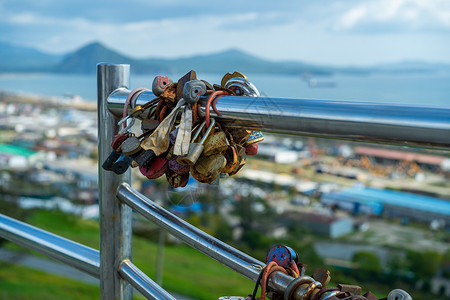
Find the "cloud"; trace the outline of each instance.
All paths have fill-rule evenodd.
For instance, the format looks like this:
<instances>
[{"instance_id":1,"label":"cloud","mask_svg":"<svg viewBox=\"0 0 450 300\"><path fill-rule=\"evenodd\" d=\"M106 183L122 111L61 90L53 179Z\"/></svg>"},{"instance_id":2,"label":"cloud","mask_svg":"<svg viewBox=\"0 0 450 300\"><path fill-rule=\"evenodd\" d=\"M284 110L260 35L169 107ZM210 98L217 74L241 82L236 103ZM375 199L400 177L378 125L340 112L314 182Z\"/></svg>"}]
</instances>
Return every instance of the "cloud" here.
<instances>
[{"instance_id":1,"label":"cloud","mask_svg":"<svg viewBox=\"0 0 450 300\"><path fill-rule=\"evenodd\" d=\"M332 30L336 32L382 33L399 32L446 31L450 31L450 1L444 0L380 0L382 1L371 0L349 8L336 18L335 22L332 26Z\"/></svg>"},{"instance_id":2,"label":"cloud","mask_svg":"<svg viewBox=\"0 0 450 300\"><path fill-rule=\"evenodd\" d=\"M273 0L262 0L257 4L233 0L227 0L226 4L217 2L171 0L167 1L130 0L125 6L121 0L98 0L93 2L89 0L68 1L46 0L35 1L27 0L0 0L0 41L34 47L46 52L66 53L96 39L116 50L133 57L178 57L222 51L231 48L238 48L265 58L280 60L302 60L311 62L341 64L370 63L376 61L422 58L431 57L448 61L450 40L449 29L450 0L334 0L325 4L308 0L289 1L273 4Z\"/></svg>"}]
</instances>

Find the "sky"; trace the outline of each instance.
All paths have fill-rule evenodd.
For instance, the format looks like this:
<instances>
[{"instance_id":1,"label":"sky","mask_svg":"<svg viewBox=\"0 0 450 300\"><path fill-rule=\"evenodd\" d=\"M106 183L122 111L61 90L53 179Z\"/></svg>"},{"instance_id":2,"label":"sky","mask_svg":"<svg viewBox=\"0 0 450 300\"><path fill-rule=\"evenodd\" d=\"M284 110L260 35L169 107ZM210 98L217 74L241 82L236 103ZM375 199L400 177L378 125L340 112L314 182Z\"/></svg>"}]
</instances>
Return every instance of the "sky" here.
<instances>
[{"instance_id":1,"label":"sky","mask_svg":"<svg viewBox=\"0 0 450 300\"><path fill-rule=\"evenodd\" d=\"M412 60L439 62L450 62L450 0L337 0L245 1L229 0L225 1L171 0L158 1L148 0L79 0L75 1L61 0L0 0L0 41L36 48L45 52L61 54L72 51L94 41L98 41L115 50L134 58L163 57L170 58L212 53L237 48L263 58L279 61L298 61L339 66L352 65L369 65Z\"/></svg>"}]
</instances>

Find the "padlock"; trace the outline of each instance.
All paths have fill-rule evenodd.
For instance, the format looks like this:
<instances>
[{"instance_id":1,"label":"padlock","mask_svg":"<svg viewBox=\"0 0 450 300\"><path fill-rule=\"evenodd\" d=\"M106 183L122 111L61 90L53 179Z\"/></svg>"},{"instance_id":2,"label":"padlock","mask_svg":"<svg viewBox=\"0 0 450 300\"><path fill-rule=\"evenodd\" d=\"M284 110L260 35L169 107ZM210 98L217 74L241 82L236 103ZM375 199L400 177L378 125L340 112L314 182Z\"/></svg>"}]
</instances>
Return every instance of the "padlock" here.
<instances>
[{"instance_id":1,"label":"padlock","mask_svg":"<svg viewBox=\"0 0 450 300\"><path fill-rule=\"evenodd\" d=\"M153 150L149 149L148 150L144 150L142 151L138 154L133 157L134 160L139 166L144 167L149 165L156 157L156 156Z\"/></svg>"},{"instance_id":2,"label":"padlock","mask_svg":"<svg viewBox=\"0 0 450 300\"><path fill-rule=\"evenodd\" d=\"M166 178L169 184L174 188L185 187L187 184L189 180L189 171L186 173L182 174L178 174L174 172L169 169L165 174L166 174Z\"/></svg>"},{"instance_id":3,"label":"padlock","mask_svg":"<svg viewBox=\"0 0 450 300\"><path fill-rule=\"evenodd\" d=\"M168 160L162 157L157 157L150 165L142 167L143 166L139 167L140 172L149 179L155 179L161 176L167 171L168 167Z\"/></svg>"},{"instance_id":4,"label":"padlock","mask_svg":"<svg viewBox=\"0 0 450 300\"><path fill-rule=\"evenodd\" d=\"M169 136L169 140L171 144L175 144L176 139L179 129L179 127L176 128L172 131L170 132Z\"/></svg>"},{"instance_id":5,"label":"padlock","mask_svg":"<svg viewBox=\"0 0 450 300\"><path fill-rule=\"evenodd\" d=\"M232 136L233 139L236 145L237 144L244 146L246 143L251 134L251 131L246 129L240 128L229 128L228 130Z\"/></svg>"},{"instance_id":6,"label":"padlock","mask_svg":"<svg viewBox=\"0 0 450 300\"><path fill-rule=\"evenodd\" d=\"M120 134L115 136L111 144L111 146L113 150L103 163L102 168L109 171L112 171L114 163L118 160L121 155L121 144L130 136L127 134Z\"/></svg>"},{"instance_id":7,"label":"padlock","mask_svg":"<svg viewBox=\"0 0 450 300\"><path fill-rule=\"evenodd\" d=\"M202 183L210 183L214 181L219 177L220 173L213 174L210 176L205 176L197 171L194 167L195 166L192 166L190 172L193 178Z\"/></svg>"},{"instance_id":8,"label":"padlock","mask_svg":"<svg viewBox=\"0 0 450 300\"><path fill-rule=\"evenodd\" d=\"M212 86L209 82L208 82L205 80L201 80L205 85L207 90L212 90L210 91L214 90L213 84Z\"/></svg>"},{"instance_id":9,"label":"padlock","mask_svg":"<svg viewBox=\"0 0 450 300\"><path fill-rule=\"evenodd\" d=\"M226 158L221 154L213 154L215 155L207 156L201 156L193 167L193 168L201 174L207 177L208 177L214 174L218 174L223 170L226 165Z\"/></svg>"},{"instance_id":10,"label":"padlock","mask_svg":"<svg viewBox=\"0 0 450 300\"><path fill-rule=\"evenodd\" d=\"M112 171L115 173L120 175L121 174L125 173L131 165L132 163L132 159L122 153L119 158L115 161L112 167Z\"/></svg>"},{"instance_id":11,"label":"padlock","mask_svg":"<svg viewBox=\"0 0 450 300\"><path fill-rule=\"evenodd\" d=\"M247 79L247 78L243 73L236 71L232 73L227 73L222 77L221 82L221 87L225 87L226 83L232 78L240 77L241 78Z\"/></svg>"},{"instance_id":12,"label":"padlock","mask_svg":"<svg viewBox=\"0 0 450 300\"><path fill-rule=\"evenodd\" d=\"M206 86L204 82L199 80L193 80L186 82L183 89L183 98L186 102L188 104L193 104L197 102L200 98L200 97L206 93Z\"/></svg>"},{"instance_id":13,"label":"padlock","mask_svg":"<svg viewBox=\"0 0 450 300\"><path fill-rule=\"evenodd\" d=\"M230 172L228 174L231 176L236 174L245 164L245 156L246 158L245 152L245 148L242 146L238 144L233 145L235 146L237 154L237 161L238 161L235 168Z\"/></svg>"},{"instance_id":14,"label":"padlock","mask_svg":"<svg viewBox=\"0 0 450 300\"><path fill-rule=\"evenodd\" d=\"M260 95L259 91L258 90L252 83L245 78L241 77L233 77L228 80L224 86L224 87L229 89L233 91L236 95L241 96L259 97Z\"/></svg>"},{"instance_id":15,"label":"padlock","mask_svg":"<svg viewBox=\"0 0 450 300\"><path fill-rule=\"evenodd\" d=\"M202 138L199 143L195 143L194 141L196 140L200 133L206 123L207 122L203 122L201 126L197 129L197 131L194 135L190 144L188 154L183 156L179 156L177 160L180 164L188 165L190 166L195 164L202 153L204 148L204 144L206 140L211 133L214 128L215 124L215 119L211 119L211 124Z\"/></svg>"},{"instance_id":16,"label":"padlock","mask_svg":"<svg viewBox=\"0 0 450 300\"><path fill-rule=\"evenodd\" d=\"M162 101L170 107L172 107L175 105L176 101L177 93L176 95L177 87L177 83L173 83L165 89L161 94L159 97Z\"/></svg>"},{"instance_id":17,"label":"padlock","mask_svg":"<svg viewBox=\"0 0 450 300\"><path fill-rule=\"evenodd\" d=\"M387 300L412 300L412 297L405 291L401 289L393 289L388 295Z\"/></svg>"},{"instance_id":18,"label":"padlock","mask_svg":"<svg viewBox=\"0 0 450 300\"><path fill-rule=\"evenodd\" d=\"M169 170L170 170L179 175L186 174L184 173L189 173L190 169L190 166L181 164L177 162L177 156L174 156L169 160L168 165Z\"/></svg>"},{"instance_id":19,"label":"padlock","mask_svg":"<svg viewBox=\"0 0 450 300\"><path fill-rule=\"evenodd\" d=\"M229 175L232 176L238 173L246 163L246 159L244 157L237 165L235 169L231 172L230 171Z\"/></svg>"},{"instance_id":20,"label":"padlock","mask_svg":"<svg viewBox=\"0 0 450 300\"><path fill-rule=\"evenodd\" d=\"M254 144L250 144L245 147L246 155L253 156L257 154L258 150L258 144L256 143L252 143Z\"/></svg>"},{"instance_id":21,"label":"padlock","mask_svg":"<svg viewBox=\"0 0 450 300\"><path fill-rule=\"evenodd\" d=\"M121 144L121 148L122 152L123 153L128 156L132 156L139 153L142 149L140 145L141 142L139 140L136 136L130 136Z\"/></svg>"},{"instance_id":22,"label":"padlock","mask_svg":"<svg viewBox=\"0 0 450 300\"><path fill-rule=\"evenodd\" d=\"M114 163L118 160L121 155L121 153L114 150L113 150L103 163L102 166L103 169L108 171L112 171Z\"/></svg>"},{"instance_id":23,"label":"padlock","mask_svg":"<svg viewBox=\"0 0 450 300\"><path fill-rule=\"evenodd\" d=\"M193 70L190 71L178 80L177 84L176 93L176 100L181 100L179 99L183 98L183 94L184 86L188 81L197 80L196 72Z\"/></svg>"},{"instance_id":24,"label":"padlock","mask_svg":"<svg viewBox=\"0 0 450 300\"><path fill-rule=\"evenodd\" d=\"M290 268L295 271L297 276L300 276L299 271L297 265L299 259L298 255L291 247L283 245L277 245L272 247L269 252L266 258L266 264L272 261L276 262L280 266L284 268Z\"/></svg>"},{"instance_id":25,"label":"padlock","mask_svg":"<svg viewBox=\"0 0 450 300\"><path fill-rule=\"evenodd\" d=\"M253 130L251 130L251 133L245 144L246 146L249 145L259 142L263 141L264 139L264 137L261 131Z\"/></svg>"},{"instance_id":26,"label":"padlock","mask_svg":"<svg viewBox=\"0 0 450 300\"><path fill-rule=\"evenodd\" d=\"M221 153L225 152L229 145L224 131L219 131L212 134L210 134L204 143L203 155L208 156L215 154Z\"/></svg>"},{"instance_id":27,"label":"padlock","mask_svg":"<svg viewBox=\"0 0 450 300\"><path fill-rule=\"evenodd\" d=\"M156 76L153 81L152 86L152 91L155 96L159 97L167 87L171 85L174 82L167 76Z\"/></svg>"},{"instance_id":28,"label":"padlock","mask_svg":"<svg viewBox=\"0 0 450 300\"><path fill-rule=\"evenodd\" d=\"M154 130L158 127L159 123L159 121L154 119L143 119L141 123L141 130L144 132L146 132Z\"/></svg>"},{"instance_id":29,"label":"padlock","mask_svg":"<svg viewBox=\"0 0 450 300\"><path fill-rule=\"evenodd\" d=\"M125 133L123 134L119 134L115 136L111 144L112 149L116 150L116 151L120 152L120 147L125 140L129 137L129 134Z\"/></svg>"},{"instance_id":30,"label":"padlock","mask_svg":"<svg viewBox=\"0 0 450 300\"><path fill-rule=\"evenodd\" d=\"M231 172L236 168L238 161L237 153L236 149L234 145L230 145L225 152L224 156L225 156L227 162L226 165L222 171L222 173L226 173L227 174Z\"/></svg>"}]
</instances>

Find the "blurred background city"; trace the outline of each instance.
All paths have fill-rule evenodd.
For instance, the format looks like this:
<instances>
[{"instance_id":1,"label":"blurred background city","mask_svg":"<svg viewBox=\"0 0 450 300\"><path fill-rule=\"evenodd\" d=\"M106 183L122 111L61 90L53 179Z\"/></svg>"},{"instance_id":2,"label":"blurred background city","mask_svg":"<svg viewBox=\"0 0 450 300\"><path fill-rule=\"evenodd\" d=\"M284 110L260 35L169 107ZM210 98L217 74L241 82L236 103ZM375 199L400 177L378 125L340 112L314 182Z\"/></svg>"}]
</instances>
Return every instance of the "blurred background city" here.
<instances>
[{"instance_id":1,"label":"blurred background city","mask_svg":"<svg viewBox=\"0 0 450 300\"><path fill-rule=\"evenodd\" d=\"M218 83L226 72L241 71L265 96L348 101L361 101L450 107L450 2L443 0L320 1L268 2L144 1L44 1L0 0L0 213L22 220L49 231L98 249L98 191L96 85L96 64L100 62L131 64L131 88L150 87L155 75L168 75L175 81L191 69L210 83ZM221 177L219 184L200 184L191 178L186 188L172 189L163 177L150 181L133 168L132 183L140 192L190 223L262 261L273 244L286 244L296 250L309 273L322 266L329 268L333 283L357 284L381 298L394 288L406 289L415 299L450 299L450 153L446 150L395 146L273 134L266 134L256 156L248 157L245 167L236 175ZM158 230L155 225L136 215L133 221L133 253L136 264L169 291L187 299L214 299L226 295L247 295L253 291L253 283ZM98 280L0 238L0 299L99 299ZM450 134L441 139L450 140Z\"/></svg>"}]
</instances>

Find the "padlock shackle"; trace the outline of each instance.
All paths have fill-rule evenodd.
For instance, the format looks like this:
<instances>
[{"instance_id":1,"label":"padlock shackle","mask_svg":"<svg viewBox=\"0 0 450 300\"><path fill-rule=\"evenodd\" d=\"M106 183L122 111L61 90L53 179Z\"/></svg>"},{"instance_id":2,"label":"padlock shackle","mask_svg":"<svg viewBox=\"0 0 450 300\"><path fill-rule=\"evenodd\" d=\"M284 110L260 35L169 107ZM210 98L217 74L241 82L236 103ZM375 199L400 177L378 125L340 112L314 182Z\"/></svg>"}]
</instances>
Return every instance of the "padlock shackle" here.
<instances>
[{"instance_id":1,"label":"padlock shackle","mask_svg":"<svg viewBox=\"0 0 450 300\"><path fill-rule=\"evenodd\" d=\"M244 127L251 129L259 129L267 132L284 133L296 135L343 139L364 142L380 142L405 146L435 147L448 150L450 146L450 108L393 104L343 101L258 97L229 96L224 95L216 102L216 107L223 116L217 116L213 111L211 115L229 126ZM118 117L122 114L126 98L130 91L124 88L113 91L108 99L108 107L111 113ZM142 105L156 97L150 92L144 92L137 101L136 105ZM202 106L200 111L204 112L206 97L201 97L199 102ZM140 116L145 117L145 113Z\"/></svg>"}]
</instances>

